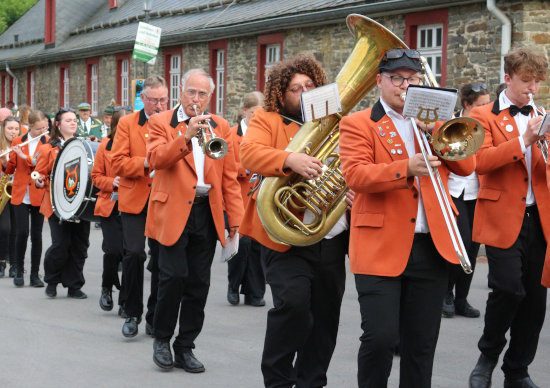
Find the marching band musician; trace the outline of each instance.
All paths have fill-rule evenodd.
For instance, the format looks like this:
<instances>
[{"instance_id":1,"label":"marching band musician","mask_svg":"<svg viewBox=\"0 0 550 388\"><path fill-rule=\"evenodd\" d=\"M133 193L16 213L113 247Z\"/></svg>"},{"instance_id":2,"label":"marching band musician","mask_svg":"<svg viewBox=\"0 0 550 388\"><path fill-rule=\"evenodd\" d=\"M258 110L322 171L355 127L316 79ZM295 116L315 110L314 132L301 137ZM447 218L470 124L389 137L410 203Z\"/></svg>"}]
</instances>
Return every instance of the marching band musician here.
<instances>
[{"instance_id":1,"label":"marching band musician","mask_svg":"<svg viewBox=\"0 0 550 388\"><path fill-rule=\"evenodd\" d=\"M15 252L16 264L21 277L13 280L18 280L17 286L23 286L24 261L29 233L29 226L32 245L31 250L31 263L30 286L35 287L45 287L39 276L39 271L42 252L42 232L44 221L44 215L40 214L40 207L44 193L44 188L36 188L31 178L31 174L34 170L37 163L38 149L49 140L46 135L32 141L43 133L49 131L49 121L45 114L39 111L33 111L28 116L29 131L25 135L15 138L13 142L13 150L5 172L14 175L11 203L15 217L16 225ZM27 145L19 146L29 141Z\"/></svg>"},{"instance_id":2,"label":"marching band musician","mask_svg":"<svg viewBox=\"0 0 550 388\"><path fill-rule=\"evenodd\" d=\"M118 208L121 213L124 252L121 291L123 310L127 317L122 329L123 336L128 338L136 336L143 311L143 297L144 263L147 257L145 250L145 226L152 180L150 176L151 171L146 154L146 142L149 135L148 130L148 120L152 116L168 109L168 92L165 79L159 76L151 76L144 81L143 90L141 94L144 106L142 110L135 112L124 117L119 121L112 148L112 173L120 177L118 195ZM151 293L148 299L146 317L146 335L152 335L152 327L158 287L158 245L156 241L148 238L148 245L151 252L151 256L148 267L151 272Z\"/></svg>"},{"instance_id":3,"label":"marching band musician","mask_svg":"<svg viewBox=\"0 0 550 388\"><path fill-rule=\"evenodd\" d=\"M48 297L53 298L57 297L57 287L59 283L68 288L68 297L78 299L84 299L88 297L81 289L85 282L83 270L89 244L90 221L81 220L77 222L61 221L53 211L50 195L50 176L56 157L66 141L74 137L77 129L77 118L74 110L70 108L62 108L57 112L50 134L50 140L38 149L38 159L35 171L39 174L39 178L35 181L35 187L40 188L45 187L45 194L42 199L40 213L47 217L50 229L52 245L47 249L44 258L44 269L45 273L44 280L47 284L45 292Z\"/></svg>"},{"instance_id":4,"label":"marching band musician","mask_svg":"<svg viewBox=\"0 0 550 388\"><path fill-rule=\"evenodd\" d=\"M123 239L121 218L118 209L118 201L113 199L113 194L118 192L120 177L113 174L111 165L113 141L119 120L126 115L126 109L120 109L115 112L113 107L109 105L114 111L112 119L109 123L110 128L109 134L102 141L95 156L93 169L91 175L93 183L99 190L93 214L101 217L101 226L103 238L102 249L104 253L103 258L102 288L99 303L102 310L109 311L113 309L112 290L113 286L120 290L120 282L118 274L118 266L123 256ZM119 301L122 299L119 293Z\"/></svg>"},{"instance_id":5,"label":"marching band musician","mask_svg":"<svg viewBox=\"0 0 550 388\"><path fill-rule=\"evenodd\" d=\"M342 167L346 182L356 193L352 211L349 255L351 270L354 274L360 308L362 333L358 359L358 387L386 387L391 369L394 348L400 338L400 387L430 387L434 355L440 326L443 299L447 289L448 273L446 262L459 263L446 228L442 211L437 205L436 193L428 175L428 168L437 167L445 183L449 170L463 176L471 174L475 167L475 158L468 158L458 162L441 161L435 156L428 156L430 166L426 166L423 156L415 147L415 137L410 119L403 116L404 101L401 96L410 85L419 85L421 78L420 54L415 50L397 48L387 51L379 63L379 72L376 77L380 98L373 107L343 118L340 125L341 139L340 148Z\"/></svg>"},{"instance_id":6,"label":"marching band musician","mask_svg":"<svg viewBox=\"0 0 550 388\"><path fill-rule=\"evenodd\" d=\"M326 373L335 347L339 321L341 303L345 287L345 257L348 245L347 220L345 214L324 239L317 243L305 247L284 245L273 242L262 227L256 208L257 190L248 202L241 230L243 234L261 243L261 258L265 268L266 279L271 288L274 306L268 313L267 325L261 366L265 387L318 387L327 385ZM326 74L317 61L307 56L295 56L271 66L265 88L265 110L260 109L255 112L241 145L240 156L244 168L263 176L283 176L294 172L308 179L320 177L323 164L319 160L304 153L289 152L284 149L302 126L300 97L302 92L324 85L327 81ZM353 196L350 192L346 201L350 206Z\"/></svg>"},{"instance_id":7,"label":"marching band musician","mask_svg":"<svg viewBox=\"0 0 550 388\"><path fill-rule=\"evenodd\" d=\"M539 336L545 318L547 290L541 284L541 280L550 225L550 195L547 184L546 167L541 153L535 143L538 139L538 128L542 119L533 108L532 98L539 90L540 82L546 78L548 63L544 55L525 48L511 50L504 58L504 65L506 88L493 103L473 109L470 117L477 119L485 128L485 140L477 155L477 171L480 181L480 186L474 220L473 237L475 241L485 244L489 267L488 280L491 289L486 306L484 331L477 345L481 354L468 382L472 388L489 387L493 370L506 343L505 335L510 329L510 342L503 359L504 388L527 387L536 387L528 375L528 367L535 357Z\"/></svg>"},{"instance_id":8,"label":"marching band musician","mask_svg":"<svg viewBox=\"0 0 550 388\"><path fill-rule=\"evenodd\" d=\"M264 295L265 293L265 278L260 258L261 245L257 241L253 240L246 236L241 236L239 243L238 253L228 262L228 291L227 298L229 303L233 305L239 304L240 300L239 293L239 287L241 293L245 295L244 300L244 304L259 307L265 305ZM253 115L256 110L263 107L264 96L259 90L245 94L243 98L243 104L242 111L243 117L237 126L231 128L234 141L234 151L236 160L239 167L237 178L241 187L241 193L244 209L250 197L249 193L253 188L255 184L250 182L253 175L240 164L239 149L243 138L246 133L248 126Z\"/></svg>"},{"instance_id":9,"label":"marching band musician","mask_svg":"<svg viewBox=\"0 0 550 388\"><path fill-rule=\"evenodd\" d=\"M215 87L212 79L203 69L191 69L183 75L180 88L181 104L174 109L155 116L150 121L147 154L151 167L155 169L149 212L147 217L146 236L159 241L159 289L154 325L154 361L161 369L170 369L175 366L191 373L205 372L204 365L193 355L194 343L202 328L204 320L204 309L210 285L210 270L218 239L225 245L224 204L227 213L230 239L234 237L241 222L243 208L237 176L237 165L232 153L231 133L228 122L219 116L204 113ZM200 130L206 130L209 125L218 137L226 140L229 146L228 155L216 160L206 156L196 136ZM170 341L178 321L179 312L179 332L173 344L175 361L170 350Z\"/></svg>"}]
</instances>

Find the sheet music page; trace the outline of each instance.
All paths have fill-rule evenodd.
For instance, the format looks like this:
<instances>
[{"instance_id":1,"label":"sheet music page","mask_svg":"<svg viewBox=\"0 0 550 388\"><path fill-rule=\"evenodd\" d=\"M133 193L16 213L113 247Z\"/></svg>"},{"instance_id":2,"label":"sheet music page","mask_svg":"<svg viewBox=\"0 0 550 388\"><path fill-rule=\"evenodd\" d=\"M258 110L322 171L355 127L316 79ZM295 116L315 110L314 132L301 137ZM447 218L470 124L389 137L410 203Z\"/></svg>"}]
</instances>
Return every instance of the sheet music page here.
<instances>
[{"instance_id":1,"label":"sheet music page","mask_svg":"<svg viewBox=\"0 0 550 388\"><path fill-rule=\"evenodd\" d=\"M548 135L550 135L550 113L545 113L543 120L539 128L538 133L539 136Z\"/></svg>"},{"instance_id":2,"label":"sheet music page","mask_svg":"<svg viewBox=\"0 0 550 388\"><path fill-rule=\"evenodd\" d=\"M452 118L457 98L457 89L435 88L414 85L410 85L407 90L403 115L407 117L415 117L421 120L424 118L434 121L446 121Z\"/></svg>"},{"instance_id":3,"label":"sheet music page","mask_svg":"<svg viewBox=\"0 0 550 388\"><path fill-rule=\"evenodd\" d=\"M226 262L230 260L237 254L239 247L239 234L240 233L236 232L233 238L229 238L227 233L226 232L226 237L225 246L222 250L222 253L220 259L221 262Z\"/></svg>"},{"instance_id":4,"label":"sheet music page","mask_svg":"<svg viewBox=\"0 0 550 388\"><path fill-rule=\"evenodd\" d=\"M301 97L302 117L303 123L321 119L332 114L338 113L342 111L337 83L331 83L302 93Z\"/></svg>"}]
</instances>

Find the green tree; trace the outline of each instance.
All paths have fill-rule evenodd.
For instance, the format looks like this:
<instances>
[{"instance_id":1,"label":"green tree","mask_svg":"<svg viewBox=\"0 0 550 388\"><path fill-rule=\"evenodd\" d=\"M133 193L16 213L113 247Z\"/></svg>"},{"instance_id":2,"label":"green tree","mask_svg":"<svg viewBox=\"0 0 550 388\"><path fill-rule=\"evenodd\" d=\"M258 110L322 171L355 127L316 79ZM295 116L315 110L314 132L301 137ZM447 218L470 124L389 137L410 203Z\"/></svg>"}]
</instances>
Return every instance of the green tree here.
<instances>
[{"instance_id":1,"label":"green tree","mask_svg":"<svg viewBox=\"0 0 550 388\"><path fill-rule=\"evenodd\" d=\"M0 0L0 34L1 34L23 15L27 10L35 4L39 0Z\"/></svg>"}]
</instances>

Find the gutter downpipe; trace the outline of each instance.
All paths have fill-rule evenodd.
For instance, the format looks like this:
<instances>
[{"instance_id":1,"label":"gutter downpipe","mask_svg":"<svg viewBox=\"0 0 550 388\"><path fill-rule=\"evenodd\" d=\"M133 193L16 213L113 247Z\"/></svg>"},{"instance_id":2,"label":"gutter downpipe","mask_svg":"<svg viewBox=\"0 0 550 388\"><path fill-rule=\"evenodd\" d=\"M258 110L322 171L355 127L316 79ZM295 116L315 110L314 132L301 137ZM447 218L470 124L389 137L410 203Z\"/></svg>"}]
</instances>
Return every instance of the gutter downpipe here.
<instances>
[{"instance_id":1,"label":"gutter downpipe","mask_svg":"<svg viewBox=\"0 0 550 388\"><path fill-rule=\"evenodd\" d=\"M487 8L502 24L501 48L500 67L500 83L504 82L504 56L507 54L511 47L511 23L510 19L506 16L502 10L497 7L494 0L487 0Z\"/></svg>"},{"instance_id":2,"label":"gutter downpipe","mask_svg":"<svg viewBox=\"0 0 550 388\"><path fill-rule=\"evenodd\" d=\"M14 88L13 93L14 97L14 108L17 108L18 106L18 79L9 67L8 62L5 62L5 65L6 71L14 80Z\"/></svg>"}]
</instances>

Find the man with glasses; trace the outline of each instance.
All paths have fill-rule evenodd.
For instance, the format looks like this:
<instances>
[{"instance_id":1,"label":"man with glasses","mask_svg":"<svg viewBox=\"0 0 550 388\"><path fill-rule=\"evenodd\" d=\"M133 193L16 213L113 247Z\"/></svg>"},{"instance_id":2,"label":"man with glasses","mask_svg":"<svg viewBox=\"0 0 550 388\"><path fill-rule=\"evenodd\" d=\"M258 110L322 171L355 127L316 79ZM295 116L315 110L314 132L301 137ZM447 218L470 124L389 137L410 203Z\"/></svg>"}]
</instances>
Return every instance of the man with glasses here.
<instances>
[{"instance_id":1,"label":"man with glasses","mask_svg":"<svg viewBox=\"0 0 550 388\"><path fill-rule=\"evenodd\" d=\"M205 366L194 356L195 341L203 327L205 306L210 284L210 271L218 240L225 244L224 206L227 213L230 238L234 237L241 223L243 208L239 184L237 180L237 165L233 153L230 128L226 120L216 115L205 113L214 89L214 81L203 69L191 69L183 76L180 88L181 104L173 110L161 113L151 119L149 129L150 136L147 143L147 156L155 173L151 195L150 207L145 232L147 236L159 242L159 277L158 298L154 323L154 349L153 360L161 369L181 368L190 373L205 372ZM196 136L210 127L217 137L224 138L230 147L227 156L217 159L206 156ZM175 360L170 349L170 342L178 321L179 314L179 332L173 344Z\"/></svg>"},{"instance_id":2,"label":"man with glasses","mask_svg":"<svg viewBox=\"0 0 550 388\"><path fill-rule=\"evenodd\" d=\"M402 97L409 85L418 85L421 79L420 54L414 50L392 49L381 59L376 80L381 97L373 107L343 118L340 125L341 137L340 148L342 168L346 182L356 193L352 211L349 253L351 270L354 274L360 308L362 333L358 359L358 387L386 387L391 370L394 349L400 339L400 387L430 387L434 355L439 332L443 298L447 289L448 271L446 260L458 265L458 260L445 224L442 211L437 204L436 193L428 175L428 168L437 167L445 184L449 169L460 175L468 175L474 171L476 161L472 157L458 162L440 161L437 156L429 156L427 165L415 142L415 136L410 118L403 116L404 101Z\"/></svg>"},{"instance_id":3,"label":"man with glasses","mask_svg":"<svg viewBox=\"0 0 550 388\"><path fill-rule=\"evenodd\" d=\"M159 76L152 76L145 80L141 95L144 105L142 110L129 114L121 118L118 124L112 148L112 168L114 174L120 176L118 204L122 222L124 251L121 290L119 304L124 307L120 312L126 319L122 329L124 337L136 337L143 310L144 263L147 257L145 250L145 227L152 181L150 175L152 170L146 157L146 143L149 136L148 127L148 120L152 116L168 109L168 91L165 80ZM158 243L149 237L148 243L151 254L148 268L151 272L151 293L147 303L146 325L146 334L152 335L153 319L157 296L158 282Z\"/></svg>"},{"instance_id":4,"label":"man with glasses","mask_svg":"<svg viewBox=\"0 0 550 388\"><path fill-rule=\"evenodd\" d=\"M327 385L327 372L336 343L341 303L345 287L345 258L348 242L348 222L345 214L323 240L312 245L303 247L285 245L272 241L263 227L256 210L258 190L256 190L247 204L241 233L261 243L261 259L265 269L266 282L270 285L273 298L274 307L269 310L261 366L265 387L321 387ZM302 125L300 96L303 92L326 84L328 78L319 63L312 58L304 56L295 56L276 64L270 68L265 88L265 108L256 110L242 142L240 155L242 166L253 173L266 177L282 177L294 172L307 180L321 176L323 163L316 158L300 152L290 152L285 149ZM347 200L350 206L353 194L349 192ZM307 217L307 212L298 216Z\"/></svg>"},{"instance_id":5,"label":"man with glasses","mask_svg":"<svg viewBox=\"0 0 550 388\"><path fill-rule=\"evenodd\" d=\"M77 105L78 117L78 123L76 135L77 137L81 137L90 138L90 140L97 141L101 140L103 136L102 133L102 122L92 117L91 116L91 104L84 102Z\"/></svg>"}]
</instances>

